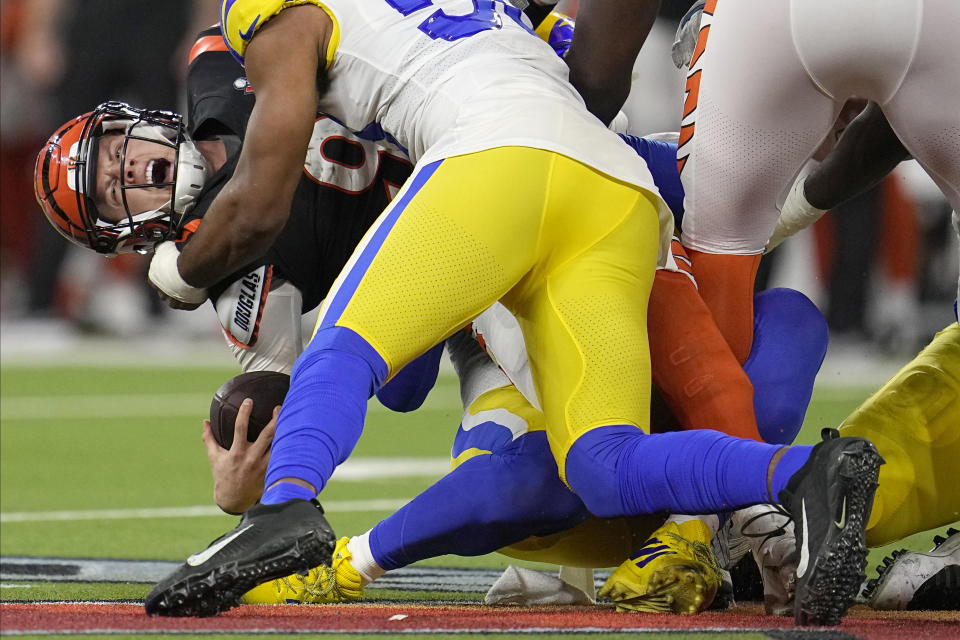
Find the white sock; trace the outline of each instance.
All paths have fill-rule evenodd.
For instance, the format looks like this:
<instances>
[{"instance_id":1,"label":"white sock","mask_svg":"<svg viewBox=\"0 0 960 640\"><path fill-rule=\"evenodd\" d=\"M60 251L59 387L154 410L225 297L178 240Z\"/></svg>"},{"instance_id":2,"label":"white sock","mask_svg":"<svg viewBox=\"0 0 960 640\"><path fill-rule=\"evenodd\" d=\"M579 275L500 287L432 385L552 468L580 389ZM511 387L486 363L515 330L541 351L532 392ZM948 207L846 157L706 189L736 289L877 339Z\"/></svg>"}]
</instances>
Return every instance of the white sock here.
<instances>
[{"instance_id":1,"label":"white sock","mask_svg":"<svg viewBox=\"0 0 960 640\"><path fill-rule=\"evenodd\" d=\"M351 537L347 544L347 548L351 555L351 565L360 575L364 587L384 574L385 570L380 567L374 559L370 548L369 539L370 531L358 536Z\"/></svg>"}]
</instances>

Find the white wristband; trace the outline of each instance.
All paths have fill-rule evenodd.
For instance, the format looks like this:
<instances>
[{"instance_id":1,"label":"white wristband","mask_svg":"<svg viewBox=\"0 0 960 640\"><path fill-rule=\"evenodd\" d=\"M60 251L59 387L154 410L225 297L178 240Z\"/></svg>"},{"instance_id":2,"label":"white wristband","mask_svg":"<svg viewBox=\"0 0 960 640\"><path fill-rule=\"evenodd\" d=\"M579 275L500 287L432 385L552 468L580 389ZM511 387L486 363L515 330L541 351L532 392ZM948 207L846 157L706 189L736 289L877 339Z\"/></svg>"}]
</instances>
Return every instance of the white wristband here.
<instances>
[{"instance_id":1,"label":"white wristband","mask_svg":"<svg viewBox=\"0 0 960 640\"><path fill-rule=\"evenodd\" d=\"M156 246L153 258L150 263L148 277L153 286L170 298L185 304L198 305L204 302L208 296L207 289L193 287L184 281L179 272L177 264L179 253L174 242L166 241Z\"/></svg>"},{"instance_id":2,"label":"white wristband","mask_svg":"<svg viewBox=\"0 0 960 640\"><path fill-rule=\"evenodd\" d=\"M775 229L766 246L764 253L768 253L790 236L810 226L826 213L826 210L822 210L815 207L808 202L804 194L804 187L806 174L801 174L796 180L790 190L781 209L781 213Z\"/></svg>"}]
</instances>

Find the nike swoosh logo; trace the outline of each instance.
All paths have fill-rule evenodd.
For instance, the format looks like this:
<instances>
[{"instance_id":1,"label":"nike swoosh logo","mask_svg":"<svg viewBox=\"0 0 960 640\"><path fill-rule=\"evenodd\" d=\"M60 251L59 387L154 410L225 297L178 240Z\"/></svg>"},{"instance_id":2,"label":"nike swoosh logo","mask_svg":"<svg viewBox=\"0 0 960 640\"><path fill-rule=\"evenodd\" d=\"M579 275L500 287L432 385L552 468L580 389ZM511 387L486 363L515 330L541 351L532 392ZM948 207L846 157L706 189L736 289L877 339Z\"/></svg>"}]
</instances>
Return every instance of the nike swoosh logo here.
<instances>
[{"instance_id":1,"label":"nike swoosh logo","mask_svg":"<svg viewBox=\"0 0 960 640\"><path fill-rule=\"evenodd\" d=\"M235 539L254 525L250 524L212 545L203 551L199 553L189 556L186 562L189 566L198 566L204 563Z\"/></svg>"},{"instance_id":2,"label":"nike swoosh logo","mask_svg":"<svg viewBox=\"0 0 960 640\"><path fill-rule=\"evenodd\" d=\"M838 528L842 530L845 526L847 519L847 511L846 498L844 495L842 506L841 517L839 521L835 521L834 523Z\"/></svg>"},{"instance_id":3,"label":"nike swoosh logo","mask_svg":"<svg viewBox=\"0 0 960 640\"><path fill-rule=\"evenodd\" d=\"M809 543L807 519L805 508L805 500L801 499L802 537L803 543L800 550L800 560L796 571L798 579L802 578L807 570L809 562Z\"/></svg>"},{"instance_id":4,"label":"nike swoosh logo","mask_svg":"<svg viewBox=\"0 0 960 640\"><path fill-rule=\"evenodd\" d=\"M258 23L261 16L259 14L250 25L246 32L238 31L240 37L243 41L248 42L251 40L254 31Z\"/></svg>"}]
</instances>

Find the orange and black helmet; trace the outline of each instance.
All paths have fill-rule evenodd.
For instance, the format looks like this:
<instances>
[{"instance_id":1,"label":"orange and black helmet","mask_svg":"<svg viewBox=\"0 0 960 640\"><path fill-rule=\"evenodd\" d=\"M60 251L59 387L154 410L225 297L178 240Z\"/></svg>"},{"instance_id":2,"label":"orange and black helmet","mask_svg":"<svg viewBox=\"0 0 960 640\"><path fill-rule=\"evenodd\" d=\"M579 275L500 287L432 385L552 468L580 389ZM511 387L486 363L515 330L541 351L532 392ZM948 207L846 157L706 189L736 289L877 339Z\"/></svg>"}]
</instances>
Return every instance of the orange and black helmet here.
<instances>
[{"instance_id":1,"label":"orange and black helmet","mask_svg":"<svg viewBox=\"0 0 960 640\"><path fill-rule=\"evenodd\" d=\"M36 198L48 220L59 233L72 242L106 255L149 250L157 243L175 237L184 214L193 204L205 181L206 167L204 160L186 134L180 115L166 111L151 111L135 108L121 102L106 102L90 112L72 119L58 129L47 141L37 158L34 180ZM159 183L122 185L121 192L126 216L118 222L105 221L98 213L95 197L99 138L107 132L124 134L123 155L130 139L146 140L174 149L176 154L171 179ZM126 196L127 189L170 187L170 201L165 206L149 211L130 211Z\"/></svg>"}]
</instances>

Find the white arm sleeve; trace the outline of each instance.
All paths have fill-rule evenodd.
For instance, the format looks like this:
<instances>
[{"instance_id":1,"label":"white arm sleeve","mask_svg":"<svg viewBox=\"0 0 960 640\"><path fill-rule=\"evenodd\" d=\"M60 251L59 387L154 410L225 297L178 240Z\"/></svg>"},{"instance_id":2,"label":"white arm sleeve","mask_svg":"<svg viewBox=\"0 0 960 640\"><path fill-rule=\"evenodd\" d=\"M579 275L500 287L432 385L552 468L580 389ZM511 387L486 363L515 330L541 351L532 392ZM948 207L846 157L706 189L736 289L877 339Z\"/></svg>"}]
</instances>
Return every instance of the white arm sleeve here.
<instances>
[{"instance_id":1,"label":"white arm sleeve","mask_svg":"<svg viewBox=\"0 0 960 640\"><path fill-rule=\"evenodd\" d=\"M278 287L271 289L265 297L256 340L251 346L244 346L229 337L225 329L222 334L229 348L240 364L243 372L267 370L290 374L295 360L303 350L303 341L301 333L301 312L302 296L300 291L287 281Z\"/></svg>"}]
</instances>

